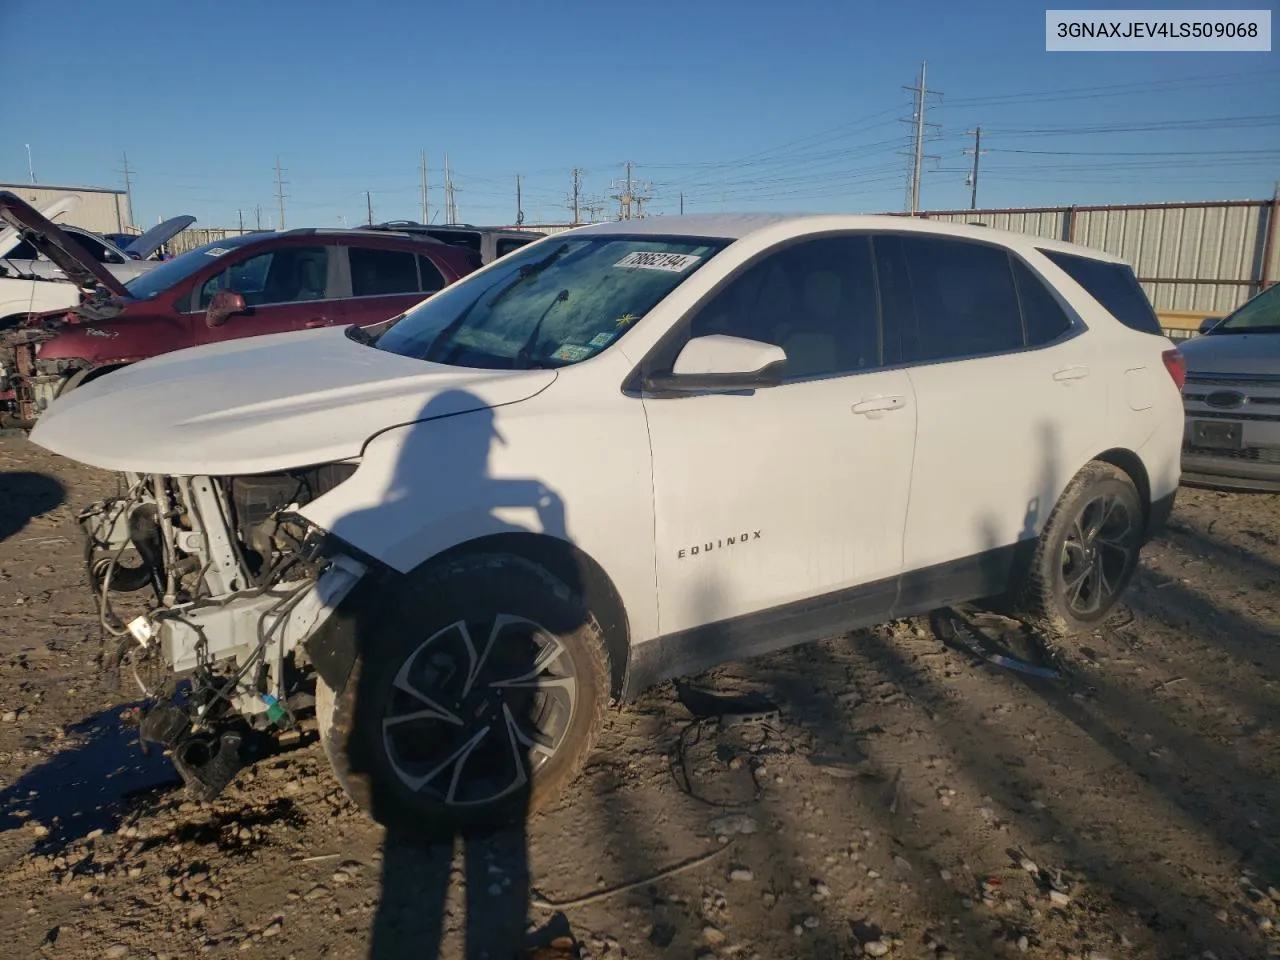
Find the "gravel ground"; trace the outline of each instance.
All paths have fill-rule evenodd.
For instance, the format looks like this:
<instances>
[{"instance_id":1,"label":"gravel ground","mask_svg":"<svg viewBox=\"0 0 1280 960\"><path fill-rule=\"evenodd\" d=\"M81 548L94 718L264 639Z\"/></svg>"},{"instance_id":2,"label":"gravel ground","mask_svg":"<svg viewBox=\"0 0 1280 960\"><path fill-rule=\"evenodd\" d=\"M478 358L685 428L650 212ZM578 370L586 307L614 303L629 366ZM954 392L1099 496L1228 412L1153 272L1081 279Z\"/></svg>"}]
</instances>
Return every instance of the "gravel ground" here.
<instances>
[{"instance_id":1,"label":"gravel ground","mask_svg":"<svg viewBox=\"0 0 1280 960\"><path fill-rule=\"evenodd\" d=\"M314 741L307 738L245 770L215 804L186 803L163 757L142 755L116 721L131 692L110 690L97 675L98 628L85 588L72 514L115 486L113 478L46 454L17 437L0 439L0 921L0 956L11 957L458 957L851 957L1257 958L1280 955L1280 776L1280 498L1183 490L1169 536L1149 547L1127 605L1095 636L1051 652L1016 624L966 610L940 621L905 621L717 670L678 689L670 684L609 715L599 749L568 797L517 832L449 850L420 848L373 825L345 800ZM1058 672L1046 679L987 663L957 647L966 636ZM511 951L523 934L543 952ZM732 725L724 713L762 713Z\"/></svg>"}]
</instances>

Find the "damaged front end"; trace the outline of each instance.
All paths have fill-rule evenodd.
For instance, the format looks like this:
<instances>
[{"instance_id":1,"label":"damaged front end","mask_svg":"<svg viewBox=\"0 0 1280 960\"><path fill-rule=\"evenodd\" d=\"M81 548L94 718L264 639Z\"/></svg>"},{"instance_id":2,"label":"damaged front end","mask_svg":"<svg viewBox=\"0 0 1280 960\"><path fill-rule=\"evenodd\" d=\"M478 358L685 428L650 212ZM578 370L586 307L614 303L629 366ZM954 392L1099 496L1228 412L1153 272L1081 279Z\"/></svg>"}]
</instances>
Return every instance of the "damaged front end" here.
<instances>
[{"instance_id":1,"label":"damaged front end","mask_svg":"<svg viewBox=\"0 0 1280 960\"><path fill-rule=\"evenodd\" d=\"M364 565L333 549L328 537L295 512L351 476L357 465L346 462L276 474L233 477L176 477L124 474L122 494L89 507L79 518L85 537L85 557L103 628L112 645L104 665L131 673L147 701L138 718L141 742L159 744L169 752L191 795L203 801L218 796L260 742L293 729L314 704L306 645L366 572ZM146 590L145 608L134 594Z\"/></svg>"}]
</instances>

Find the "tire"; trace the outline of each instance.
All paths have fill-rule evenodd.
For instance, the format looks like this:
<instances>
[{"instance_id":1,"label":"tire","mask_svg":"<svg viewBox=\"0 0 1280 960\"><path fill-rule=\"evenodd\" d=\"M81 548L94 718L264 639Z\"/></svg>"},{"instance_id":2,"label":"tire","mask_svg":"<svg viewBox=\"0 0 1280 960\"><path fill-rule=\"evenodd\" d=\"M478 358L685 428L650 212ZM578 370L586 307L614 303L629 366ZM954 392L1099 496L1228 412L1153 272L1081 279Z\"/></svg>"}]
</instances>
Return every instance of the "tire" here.
<instances>
[{"instance_id":1,"label":"tire","mask_svg":"<svg viewBox=\"0 0 1280 960\"><path fill-rule=\"evenodd\" d=\"M427 839L443 839L459 832L483 833L521 819L558 797L580 772L598 734L610 691L605 642L599 625L578 596L544 568L517 556L492 554L465 557L409 575L391 598L378 597L379 612L357 617L360 652L345 687L337 692L317 677L316 710L321 742L338 781L354 802L384 826L407 829Z\"/></svg>"},{"instance_id":2,"label":"tire","mask_svg":"<svg viewBox=\"0 0 1280 960\"><path fill-rule=\"evenodd\" d=\"M1049 517L1035 545L1034 552L1021 576L1013 597L1015 610L1022 618L1045 625L1051 633L1067 636L1088 631L1111 613L1136 571L1146 520L1146 508L1131 477L1110 463L1095 461L1085 466L1070 482Z\"/></svg>"}]
</instances>

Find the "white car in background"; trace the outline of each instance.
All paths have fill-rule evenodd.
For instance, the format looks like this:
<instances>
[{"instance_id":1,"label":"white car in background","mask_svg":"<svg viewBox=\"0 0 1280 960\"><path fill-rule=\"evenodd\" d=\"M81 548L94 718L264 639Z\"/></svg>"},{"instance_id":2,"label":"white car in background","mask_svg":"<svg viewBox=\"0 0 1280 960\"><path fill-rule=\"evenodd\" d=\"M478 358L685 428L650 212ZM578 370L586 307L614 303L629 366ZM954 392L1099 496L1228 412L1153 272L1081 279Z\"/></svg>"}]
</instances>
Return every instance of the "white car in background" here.
<instances>
[{"instance_id":1,"label":"white car in background","mask_svg":"<svg viewBox=\"0 0 1280 960\"><path fill-rule=\"evenodd\" d=\"M80 289L60 271L58 276L50 277L22 271L19 264L11 262L8 258L20 246L29 245L14 227L5 227L0 233L0 331L16 326L30 313L68 309L80 302ZM67 195L41 208L40 213L51 222L57 222L78 205L81 198L77 195ZM0 368L0 381L4 378L4 371ZM4 389L4 383L0 383L0 390Z\"/></svg>"},{"instance_id":2,"label":"white car in background","mask_svg":"<svg viewBox=\"0 0 1280 960\"><path fill-rule=\"evenodd\" d=\"M194 216L184 215L165 220L135 238L126 246L120 247L104 237L82 228L60 224L60 229L119 280L126 282L157 267L161 261L148 259L172 238L196 221ZM41 256L29 241L20 241L4 255L4 261L20 273L56 279L66 279L65 275L58 265Z\"/></svg>"},{"instance_id":3,"label":"white car in background","mask_svg":"<svg viewBox=\"0 0 1280 960\"><path fill-rule=\"evenodd\" d=\"M581 769L611 697L628 698L663 679L962 601L994 597L1064 634L1090 630L1110 613L1135 572L1141 547L1166 522L1179 484L1182 364L1129 267L1107 254L1037 237L895 217L754 215L656 218L585 226L508 254L393 319L381 330L321 329L182 350L122 368L55 400L33 429L32 442L71 459L124 474L124 493L82 514L95 600L150 701L139 736L166 746L195 797L216 796L261 737L292 727L313 707L337 779L373 817L423 832L502 822L553 800ZM111 608L116 589L151 589L151 612L123 624ZM191 684L181 702L162 692L173 675Z\"/></svg>"}]
</instances>

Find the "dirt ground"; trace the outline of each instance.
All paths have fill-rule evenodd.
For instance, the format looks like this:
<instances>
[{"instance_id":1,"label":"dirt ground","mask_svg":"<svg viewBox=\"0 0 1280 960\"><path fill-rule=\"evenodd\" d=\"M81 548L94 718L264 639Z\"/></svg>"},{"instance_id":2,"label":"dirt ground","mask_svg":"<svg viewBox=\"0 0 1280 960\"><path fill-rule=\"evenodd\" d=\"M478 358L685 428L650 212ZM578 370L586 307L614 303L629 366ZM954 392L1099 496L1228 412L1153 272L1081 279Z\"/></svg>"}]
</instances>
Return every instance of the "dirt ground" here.
<instances>
[{"instance_id":1,"label":"dirt ground","mask_svg":"<svg viewBox=\"0 0 1280 960\"><path fill-rule=\"evenodd\" d=\"M419 848L376 827L346 801L310 740L246 769L215 804L185 803L164 758L140 753L116 718L135 693L105 687L97 672L98 628L86 590L73 520L75 509L115 487L113 478L47 455L20 438L1 438L0 459L0 956L77 958L230 955L291 958L512 956L496 943L513 928L542 943L568 936L575 946L545 957L848 957L1257 958L1280 955L1280 601L1280 498L1183 490L1170 534L1150 547L1127 605L1098 633L1047 658L1017 625L971 612L958 636L944 624L910 620L717 670L679 689L670 684L609 715L599 749L569 796L516 832L453 851ZM1047 679L990 663L954 647L967 636L1058 671Z\"/></svg>"}]
</instances>

